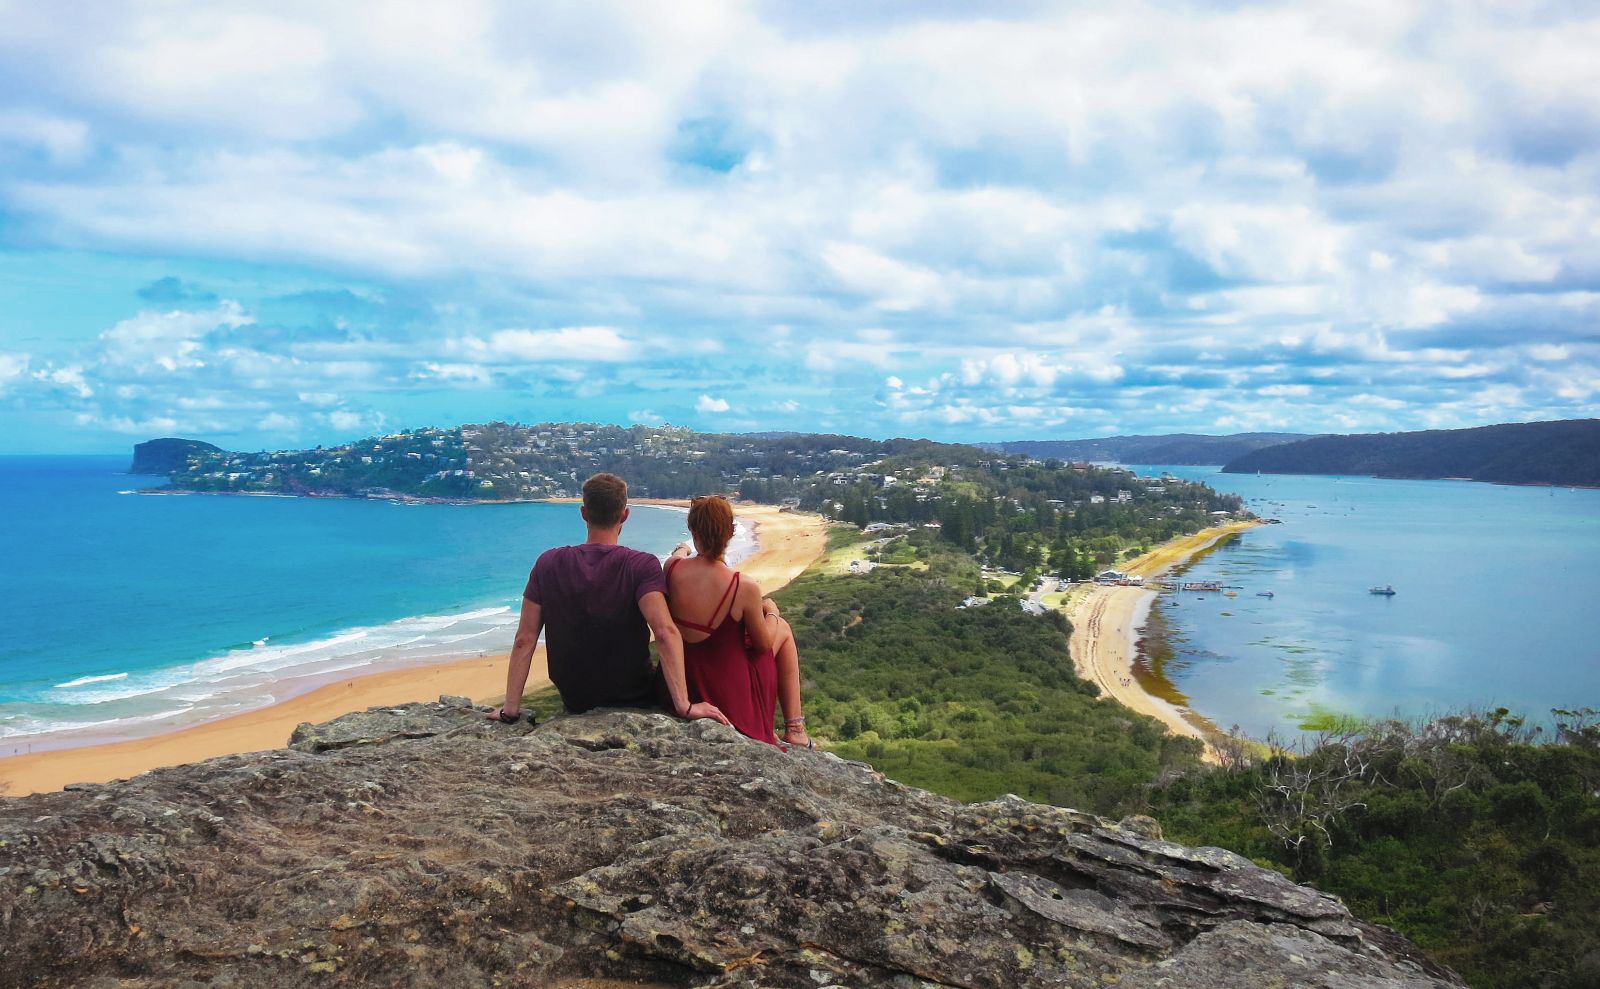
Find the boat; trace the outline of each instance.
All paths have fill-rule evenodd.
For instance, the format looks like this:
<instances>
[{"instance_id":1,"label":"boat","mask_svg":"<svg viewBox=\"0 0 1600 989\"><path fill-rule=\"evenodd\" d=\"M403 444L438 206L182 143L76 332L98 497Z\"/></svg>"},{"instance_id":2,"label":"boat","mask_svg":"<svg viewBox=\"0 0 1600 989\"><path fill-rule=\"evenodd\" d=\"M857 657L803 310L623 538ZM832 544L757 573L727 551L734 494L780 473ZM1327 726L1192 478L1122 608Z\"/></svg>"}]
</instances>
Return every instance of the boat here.
<instances>
[{"instance_id":1,"label":"boat","mask_svg":"<svg viewBox=\"0 0 1600 989\"><path fill-rule=\"evenodd\" d=\"M1256 596L1270 599L1276 597L1273 591L1267 590L1269 591L1257 592Z\"/></svg>"},{"instance_id":2,"label":"boat","mask_svg":"<svg viewBox=\"0 0 1600 989\"><path fill-rule=\"evenodd\" d=\"M1369 593L1373 595L1388 596L1393 596L1397 593L1391 585L1380 587L1376 586L1369 588Z\"/></svg>"}]
</instances>

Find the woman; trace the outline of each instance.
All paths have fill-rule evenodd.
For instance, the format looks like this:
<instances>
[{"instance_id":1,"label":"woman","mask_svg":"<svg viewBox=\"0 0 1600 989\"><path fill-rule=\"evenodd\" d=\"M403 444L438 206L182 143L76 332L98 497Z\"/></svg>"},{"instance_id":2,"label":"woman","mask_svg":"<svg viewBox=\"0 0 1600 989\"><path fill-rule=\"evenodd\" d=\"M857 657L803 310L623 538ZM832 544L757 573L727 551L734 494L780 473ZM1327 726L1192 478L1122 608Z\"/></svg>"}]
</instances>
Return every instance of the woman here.
<instances>
[{"instance_id":1,"label":"woman","mask_svg":"<svg viewBox=\"0 0 1600 989\"><path fill-rule=\"evenodd\" d=\"M708 496L692 500L688 524L697 555L689 558L685 545L674 551L666 566L669 607L684 642L685 672L691 702L707 701L717 706L741 733L776 746L779 741L773 730L775 703L781 703L785 718L784 743L813 749L801 708L798 656L791 629L772 600L763 598L759 586L730 568L723 558L734 531L734 513L726 497Z\"/></svg>"}]
</instances>

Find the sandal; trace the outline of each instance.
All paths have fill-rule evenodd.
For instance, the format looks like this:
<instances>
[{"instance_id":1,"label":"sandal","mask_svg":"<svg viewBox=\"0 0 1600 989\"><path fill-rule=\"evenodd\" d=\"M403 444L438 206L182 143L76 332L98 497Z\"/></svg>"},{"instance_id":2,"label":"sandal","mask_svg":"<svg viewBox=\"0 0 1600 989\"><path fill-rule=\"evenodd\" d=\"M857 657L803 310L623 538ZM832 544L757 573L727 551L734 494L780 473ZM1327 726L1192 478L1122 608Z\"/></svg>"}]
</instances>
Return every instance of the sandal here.
<instances>
[{"instance_id":1,"label":"sandal","mask_svg":"<svg viewBox=\"0 0 1600 989\"><path fill-rule=\"evenodd\" d=\"M804 716L793 718L785 719L784 742L792 747L810 750L816 750L815 740L810 738L808 732L806 741L802 744L790 740L788 736L796 730L804 733L806 720Z\"/></svg>"}]
</instances>

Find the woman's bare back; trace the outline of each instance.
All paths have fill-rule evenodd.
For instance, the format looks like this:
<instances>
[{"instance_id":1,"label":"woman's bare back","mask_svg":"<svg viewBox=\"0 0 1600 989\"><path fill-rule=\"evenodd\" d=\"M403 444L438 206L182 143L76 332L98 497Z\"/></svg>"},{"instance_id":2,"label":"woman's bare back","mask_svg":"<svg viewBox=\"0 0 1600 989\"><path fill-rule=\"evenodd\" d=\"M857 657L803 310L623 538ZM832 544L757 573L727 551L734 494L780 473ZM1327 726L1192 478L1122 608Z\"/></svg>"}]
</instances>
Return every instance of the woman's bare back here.
<instances>
[{"instance_id":1,"label":"woman's bare back","mask_svg":"<svg viewBox=\"0 0 1600 989\"><path fill-rule=\"evenodd\" d=\"M707 561L699 557L669 561L667 576L669 607L685 641L692 643L704 642L723 620L743 621L746 592L736 584L736 572L720 561Z\"/></svg>"}]
</instances>

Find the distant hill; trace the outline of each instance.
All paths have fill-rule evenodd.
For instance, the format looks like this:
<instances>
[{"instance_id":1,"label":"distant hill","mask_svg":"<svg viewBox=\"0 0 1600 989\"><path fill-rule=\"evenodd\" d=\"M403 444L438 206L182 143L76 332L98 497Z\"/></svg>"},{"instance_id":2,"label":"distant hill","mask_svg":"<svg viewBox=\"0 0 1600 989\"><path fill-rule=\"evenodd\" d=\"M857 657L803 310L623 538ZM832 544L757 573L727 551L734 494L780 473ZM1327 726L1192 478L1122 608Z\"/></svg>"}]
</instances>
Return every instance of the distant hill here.
<instances>
[{"instance_id":1,"label":"distant hill","mask_svg":"<svg viewBox=\"0 0 1600 989\"><path fill-rule=\"evenodd\" d=\"M190 456L222 453L221 449L213 444L195 440L169 437L156 439L136 444L129 473L138 474L168 475L187 466Z\"/></svg>"},{"instance_id":2,"label":"distant hill","mask_svg":"<svg viewBox=\"0 0 1600 989\"><path fill-rule=\"evenodd\" d=\"M1227 463L1223 471L1233 473L1368 475L1377 477L1415 479L1458 478L1503 483L1600 486L1600 420L1586 419L1495 425L1475 428L1378 434L1322 436L1254 451Z\"/></svg>"},{"instance_id":3,"label":"distant hill","mask_svg":"<svg viewBox=\"0 0 1600 989\"><path fill-rule=\"evenodd\" d=\"M1257 449L1307 438L1308 434L1259 432L1227 435L1179 434L1119 436L1077 440L1015 441L983 445L988 449L1025 455L1035 459L1087 460L1101 462L1186 465L1217 465L1224 464Z\"/></svg>"}]
</instances>

